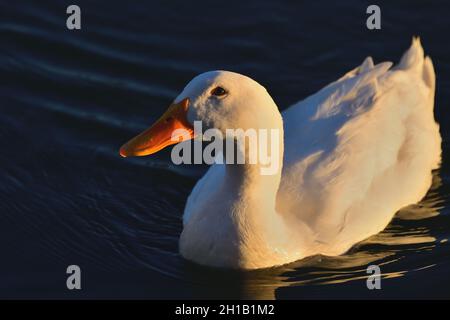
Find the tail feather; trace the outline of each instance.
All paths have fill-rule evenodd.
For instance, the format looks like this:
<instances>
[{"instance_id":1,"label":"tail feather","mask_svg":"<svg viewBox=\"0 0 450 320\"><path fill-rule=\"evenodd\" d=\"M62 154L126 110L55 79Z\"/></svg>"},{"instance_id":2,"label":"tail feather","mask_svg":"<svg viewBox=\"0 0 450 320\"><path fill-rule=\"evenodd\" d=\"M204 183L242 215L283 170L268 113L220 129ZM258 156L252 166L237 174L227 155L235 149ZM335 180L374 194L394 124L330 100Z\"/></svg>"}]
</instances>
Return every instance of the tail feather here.
<instances>
[{"instance_id":1,"label":"tail feather","mask_svg":"<svg viewBox=\"0 0 450 320\"><path fill-rule=\"evenodd\" d=\"M435 74L433 65L432 61L429 56L425 57L424 55L424 51L419 37L413 37L411 46L404 54L401 59L398 65L393 70L402 70L409 71L418 72L421 77L426 85L430 90L431 98L434 98L435 84Z\"/></svg>"},{"instance_id":2,"label":"tail feather","mask_svg":"<svg viewBox=\"0 0 450 320\"><path fill-rule=\"evenodd\" d=\"M424 81L426 84L431 90L434 93L436 77L435 78L435 73L433 65L431 58L428 55L425 59L423 67L423 77Z\"/></svg>"},{"instance_id":3,"label":"tail feather","mask_svg":"<svg viewBox=\"0 0 450 320\"><path fill-rule=\"evenodd\" d=\"M399 63L395 69L400 70L416 69L419 70L422 68L424 60L424 51L422 47L421 42L419 37L413 37L411 46L403 55Z\"/></svg>"},{"instance_id":4,"label":"tail feather","mask_svg":"<svg viewBox=\"0 0 450 320\"><path fill-rule=\"evenodd\" d=\"M370 57L370 56L366 58L358 69L358 74L366 72L374 68L374 63L372 57Z\"/></svg>"}]
</instances>

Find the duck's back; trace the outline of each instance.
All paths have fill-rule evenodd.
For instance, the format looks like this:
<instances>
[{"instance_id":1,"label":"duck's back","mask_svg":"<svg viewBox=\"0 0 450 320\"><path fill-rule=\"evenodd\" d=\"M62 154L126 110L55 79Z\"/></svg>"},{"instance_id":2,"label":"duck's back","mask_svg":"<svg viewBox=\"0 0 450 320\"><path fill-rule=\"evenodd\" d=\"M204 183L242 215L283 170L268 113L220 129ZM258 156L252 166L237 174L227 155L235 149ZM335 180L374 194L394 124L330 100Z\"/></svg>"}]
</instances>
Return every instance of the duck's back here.
<instances>
[{"instance_id":1,"label":"duck's back","mask_svg":"<svg viewBox=\"0 0 450 320\"><path fill-rule=\"evenodd\" d=\"M316 235L315 241L322 253L331 255L343 253L356 243L383 230L400 208L421 200L431 185L432 175L431 170L439 166L441 150L441 136L433 115L435 83L435 75L430 57L425 58L419 39L414 39L411 48L406 52L397 66L389 70L391 63L382 63L375 66L370 58L357 68L315 94L291 107L283 113L285 132L285 154L282 180L277 199L277 211L290 219L292 224L297 220L307 223Z\"/></svg>"}]
</instances>

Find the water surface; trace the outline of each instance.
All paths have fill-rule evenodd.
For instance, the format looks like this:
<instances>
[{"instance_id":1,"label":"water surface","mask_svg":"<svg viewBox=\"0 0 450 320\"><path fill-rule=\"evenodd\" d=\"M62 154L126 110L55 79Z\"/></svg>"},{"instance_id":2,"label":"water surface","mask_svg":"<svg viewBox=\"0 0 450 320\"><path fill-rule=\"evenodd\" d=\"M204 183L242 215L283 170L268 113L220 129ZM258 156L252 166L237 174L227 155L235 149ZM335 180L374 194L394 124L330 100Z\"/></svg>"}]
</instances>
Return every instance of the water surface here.
<instances>
[{"instance_id":1,"label":"water surface","mask_svg":"<svg viewBox=\"0 0 450 320\"><path fill-rule=\"evenodd\" d=\"M306 3L255 0L244 2L223 1L216 3L165 1L140 2L76 1L82 10L82 31L69 31L65 27L67 1L0 1L0 192L0 297L33 298L356 298L449 298L450 237L450 183L449 152L450 47L448 40L450 8L440 1L410 1L382 2L382 30L370 31L365 28L367 1L313 1ZM182 259L178 253L178 238L182 229L181 218L187 196L206 167L171 165L169 149L151 157L125 160L118 156L118 149L122 143L157 119L187 82L198 73L215 69L225 69L249 75L267 87L281 110L323 87L360 63L369 54L377 61L398 60L414 35L420 35L426 51L434 60L437 76L436 112L443 138L443 166L435 171L433 187L422 202L401 210L386 230L356 246L348 253L339 257L312 257L282 267L252 272L231 272L196 266ZM379 264L383 272L382 290L370 291L365 287L366 269L369 264ZM66 266L77 263L82 269L82 291L66 290Z\"/></svg>"}]
</instances>

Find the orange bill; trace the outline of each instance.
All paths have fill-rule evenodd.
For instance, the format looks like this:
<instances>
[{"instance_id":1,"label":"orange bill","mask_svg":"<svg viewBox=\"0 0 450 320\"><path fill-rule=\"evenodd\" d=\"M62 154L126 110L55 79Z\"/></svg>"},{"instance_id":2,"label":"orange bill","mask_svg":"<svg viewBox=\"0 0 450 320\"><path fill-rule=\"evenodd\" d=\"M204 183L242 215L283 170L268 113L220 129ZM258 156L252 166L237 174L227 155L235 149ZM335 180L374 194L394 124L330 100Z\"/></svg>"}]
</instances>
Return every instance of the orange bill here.
<instances>
[{"instance_id":1,"label":"orange bill","mask_svg":"<svg viewBox=\"0 0 450 320\"><path fill-rule=\"evenodd\" d=\"M137 156L143 156L153 154L170 145L194 138L194 129L191 124L187 121L187 113L189 105L189 99L186 98L177 103L173 103L163 115L149 128L123 145L120 149L120 154L122 157Z\"/></svg>"}]
</instances>

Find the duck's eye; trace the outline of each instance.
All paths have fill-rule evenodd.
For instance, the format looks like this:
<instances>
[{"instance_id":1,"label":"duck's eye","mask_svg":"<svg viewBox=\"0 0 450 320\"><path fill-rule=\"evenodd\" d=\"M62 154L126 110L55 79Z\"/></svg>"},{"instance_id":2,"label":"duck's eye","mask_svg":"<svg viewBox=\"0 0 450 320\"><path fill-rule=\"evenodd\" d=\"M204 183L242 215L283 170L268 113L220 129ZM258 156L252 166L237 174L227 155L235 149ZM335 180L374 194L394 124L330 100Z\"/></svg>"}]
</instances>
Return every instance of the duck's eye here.
<instances>
[{"instance_id":1,"label":"duck's eye","mask_svg":"<svg viewBox=\"0 0 450 320\"><path fill-rule=\"evenodd\" d=\"M223 88L219 86L215 88L211 91L211 95L218 96L223 96L227 94L227 91Z\"/></svg>"}]
</instances>

